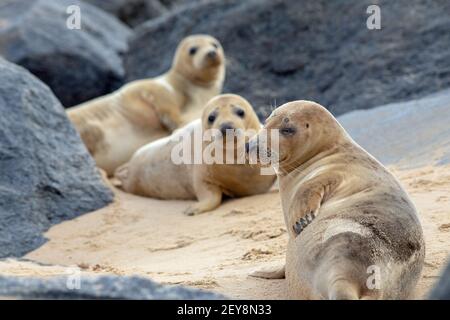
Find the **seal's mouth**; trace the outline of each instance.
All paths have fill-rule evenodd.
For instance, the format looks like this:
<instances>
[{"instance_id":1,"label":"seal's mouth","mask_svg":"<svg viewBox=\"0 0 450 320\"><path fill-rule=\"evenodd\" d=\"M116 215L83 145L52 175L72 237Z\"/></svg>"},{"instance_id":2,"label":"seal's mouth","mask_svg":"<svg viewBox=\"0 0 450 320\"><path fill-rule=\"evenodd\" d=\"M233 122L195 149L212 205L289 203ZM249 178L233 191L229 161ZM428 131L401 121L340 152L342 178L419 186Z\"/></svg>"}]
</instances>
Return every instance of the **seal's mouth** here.
<instances>
[{"instance_id":1,"label":"seal's mouth","mask_svg":"<svg viewBox=\"0 0 450 320\"><path fill-rule=\"evenodd\" d=\"M316 216L314 212L312 212L303 217L293 226L294 232L298 235L314 220Z\"/></svg>"},{"instance_id":2,"label":"seal's mouth","mask_svg":"<svg viewBox=\"0 0 450 320\"><path fill-rule=\"evenodd\" d=\"M218 129L216 133L213 135L213 139L217 141L221 140L225 141L229 140L232 141L237 139L243 135L243 130L239 128L233 128L222 128Z\"/></svg>"}]
</instances>

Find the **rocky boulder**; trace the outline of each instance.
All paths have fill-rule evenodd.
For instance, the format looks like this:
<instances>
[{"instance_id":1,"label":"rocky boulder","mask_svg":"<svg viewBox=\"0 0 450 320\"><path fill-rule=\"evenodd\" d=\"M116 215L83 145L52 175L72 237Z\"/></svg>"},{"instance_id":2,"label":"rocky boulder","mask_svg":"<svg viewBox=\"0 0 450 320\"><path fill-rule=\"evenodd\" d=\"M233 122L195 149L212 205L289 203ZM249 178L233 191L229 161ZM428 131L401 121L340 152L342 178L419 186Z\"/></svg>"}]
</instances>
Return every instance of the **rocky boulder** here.
<instances>
[{"instance_id":1,"label":"rocky boulder","mask_svg":"<svg viewBox=\"0 0 450 320\"><path fill-rule=\"evenodd\" d=\"M25 70L0 58L0 210L0 257L20 256L44 243L42 233L52 225L102 207L112 201L112 193L103 183L93 160L87 152L78 135L66 116L64 109L52 93L49 88Z\"/></svg>"},{"instance_id":2,"label":"rocky boulder","mask_svg":"<svg viewBox=\"0 0 450 320\"><path fill-rule=\"evenodd\" d=\"M84 0L84 1L96 6L110 13L118 18L125 23L132 27L136 26L148 20L153 19L167 12L166 8L159 0L107 0L109 1L101 0Z\"/></svg>"},{"instance_id":3,"label":"rocky boulder","mask_svg":"<svg viewBox=\"0 0 450 320\"><path fill-rule=\"evenodd\" d=\"M397 103L393 103L368 110L361 110L353 111L339 117L339 121L352 137L356 141L385 165L394 165L398 168L409 169L416 167L431 165L450 165L450 146L449 141L450 131L449 127L450 119L450 88L419 99Z\"/></svg>"},{"instance_id":4,"label":"rocky boulder","mask_svg":"<svg viewBox=\"0 0 450 320\"><path fill-rule=\"evenodd\" d=\"M202 0L159 0L164 6L170 9L172 9L187 5L189 5L197 3Z\"/></svg>"},{"instance_id":5,"label":"rocky boulder","mask_svg":"<svg viewBox=\"0 0 450 320\"><path fill-rule=\"evenodd\" d=\"M30 278L14 278L0 277L0 297L22 299L121 299L144 300L210 300L225 299L222 295L202 290L175 286L161 285L147 279L139 277L109 276L100 276L96 277L88 276L82 276L80 279L64 277L56 277L48 279Z\"/></svg>"},{"instance_id":6,"label":"rocky boulder","mask_svg":"<svg viewBox=\"0 0 450 320\"><path fill-rule=\"evenodd\" d=\"M110 92L123 85L124 72L121 55L127 50L127 40L131 31L114 17L91 5L74 0L33 0L0 0L0 54L8 60L26 68L48 85L63 104L68 107ZM67 8L72 5L80 6L81 29L68 29L67 20L71 15L67 13Z\"/></svg>"},{"instance_id":7,"label":"rocky boulder","mask_svg":"<svg viewBox=\"0 0 450 320\"><path fill-rule=\"evenodd\" d=\"M450 3L446 0L427 1L415 0L381 1L365 0L360 1L294 0L231 0L227 1L200 1L196 4L181 7L170 14L142 25L137 29L131 41L125 64L128 80L154 76L168 69L176 46L183 37L195 33L208 33L218 38L223 45L229 61L224 91L242 94L256 106L261 117L267 116L272 106L296 99L311 99L329 107L336 116L355 109L366 109L396 101L407 100L450 87L450 69L448 63L450 59L450 18ZM369 30L366 23L369 16L366 9L373 4L378 4L381 10L381 30Z\"/></svg>"}]
</instances>

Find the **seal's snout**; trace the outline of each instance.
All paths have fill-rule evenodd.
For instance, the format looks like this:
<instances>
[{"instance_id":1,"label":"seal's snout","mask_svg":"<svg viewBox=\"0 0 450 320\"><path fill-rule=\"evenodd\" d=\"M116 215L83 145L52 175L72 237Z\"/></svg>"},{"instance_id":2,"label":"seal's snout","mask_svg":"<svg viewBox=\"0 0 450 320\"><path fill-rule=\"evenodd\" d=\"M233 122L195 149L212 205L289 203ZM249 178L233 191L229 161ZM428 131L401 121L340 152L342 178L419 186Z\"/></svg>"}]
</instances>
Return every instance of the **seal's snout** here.
<instances>
[{"instance_id":1,"label":"seal's snout","mask_svg":"<svg viewBox=\"0 0 450 320\"><path fill-rule=\"evenodd\" d=\"M208 59L215 60L218 58L218 55L216 50L213 50L209 51L206 55Z\"/></svg>"},{"instance_id":2,"label":"seal's snout","mask_svg":"<svg viewBox=\"0 0 450 320\"><path fill-rule=\"evenodd\" d=\"M232 123L228 123L230 122L226 123L225 123L220 126L220 130L222 134L222 135L226 135L227 134L227 130L235 130L235 128Z\"/></svg>"}]
</instances>

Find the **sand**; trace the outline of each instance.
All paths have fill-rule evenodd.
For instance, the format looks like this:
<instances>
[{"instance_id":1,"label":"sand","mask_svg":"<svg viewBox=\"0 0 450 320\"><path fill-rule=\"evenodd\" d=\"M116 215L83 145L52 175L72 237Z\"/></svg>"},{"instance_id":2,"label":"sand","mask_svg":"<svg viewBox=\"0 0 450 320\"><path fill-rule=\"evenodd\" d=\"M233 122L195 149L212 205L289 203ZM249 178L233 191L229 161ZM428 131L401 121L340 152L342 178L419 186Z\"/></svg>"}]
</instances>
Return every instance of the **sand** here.
<instances>
[{"instance_id":1,"label":"sand","mask_svg":"<svg viewBox=\"0 0 450 320\"><path fill-rule=\"evenodd\" d=\"M0 274L22 276L47 276L65 273L66 268L58 266L77 266L86 272L94 274L137 275L148 277L165 284L182 284L188 286L207 289L221 293L233 298L252 299L284 299L284 280L268 280L251 278L247 275L257 268L283 264L287 239L286 230L281 212L279 195L276 190L264 195L226 201L220 208L211 212L192 217L183 216L182 212L191 203L179 201L162 201L134 196L115 189L116 201L108 207L55 226L46 233L49 242L24 257L43 264L59 265L47 267L24 262L8 261L0 263ZM425 235L427 253L423 274L416 291L416 298L424 298L438 278L450 251L450 166L432 167L428 166L411 170L391 169L409 192L419 211Z\"/></svg>"}]
</instances>

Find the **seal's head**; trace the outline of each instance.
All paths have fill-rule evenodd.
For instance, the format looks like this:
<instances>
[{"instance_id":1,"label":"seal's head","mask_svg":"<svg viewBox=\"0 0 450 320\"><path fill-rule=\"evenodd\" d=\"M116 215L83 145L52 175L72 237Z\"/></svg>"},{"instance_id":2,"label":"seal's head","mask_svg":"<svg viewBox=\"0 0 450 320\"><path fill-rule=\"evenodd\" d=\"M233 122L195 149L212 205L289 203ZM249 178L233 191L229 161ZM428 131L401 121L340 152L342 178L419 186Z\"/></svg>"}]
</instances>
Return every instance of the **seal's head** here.
<instances>
[{"instance_id":1,"label":"seal's head","mask_svg":"<svg viewBox=\"0 0 450 320\"><path fill-rule=\"evenodd\" d=\"M248 130L258 131L260 129L261 125L257 116L253 108L248 101L239 95L231 94L223 94L215 97L210 100L205 107L202 116L202 122L203 130L208 130L210 129L219 131L224 137L227 133L238 134L243 133Z\"/></svg>"},{"instance_id":2,"label":"seal's head","mask_svg":"<svg viewBox=\"0 0 450 320\"><path fill-rule=\"evenodd\" d=\"M250 141L247 147L247 153L251 155L256 153L258 158L269 156L276 152L280 168L284 171L289 171L301 165L320 153L331 149L343 139L347 134L330 112L322 106L314 102L308 101L300 100L287 103L274 110L265 123L263 131L256 137ZM277 134L277 141L275 142L271 133L274 129ZM266 141L262 145L261 141Z\"/></svg>"},{"instance_id":3,"label":"seal's head","mask_svg":"<svg viewBox=\"0 0 450 320\"><path fill-rule=\"evenodd\" d=\"M173 63L173 69L191 82L200 85L207 86L219 80L223 80L225 61L224 51L219 41L213 37L208 35L191 35L182 40L177 49Z\"/></svg>"},{"instance_id":4,"label":"seal's head","mask_svg":"<svg viewBox=\"0 0 450 320\"><path fill-rule=\"evenodd\" d=\"M257 134L261 127L261 124L254 110L248 101L239 95L231 94L223 94L215 97L210 100L205 107L202 116L202 128L205 135L212 138L207 140L213 141L219 145L223 145L224 149L229 150L237 150L236 156L242 157L245 161L244 150L245 144L249 139Z\"/></svg>"}]
</instances>

